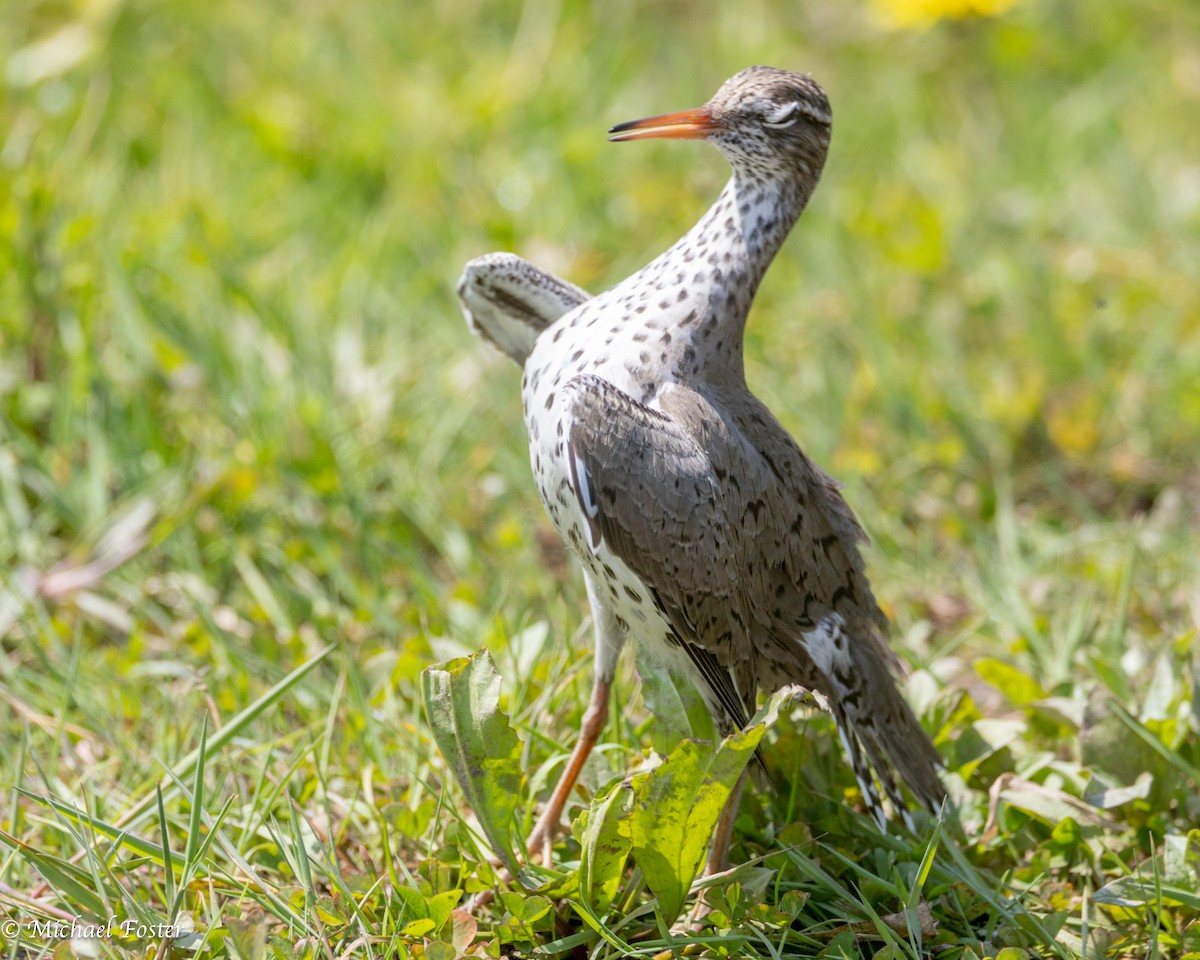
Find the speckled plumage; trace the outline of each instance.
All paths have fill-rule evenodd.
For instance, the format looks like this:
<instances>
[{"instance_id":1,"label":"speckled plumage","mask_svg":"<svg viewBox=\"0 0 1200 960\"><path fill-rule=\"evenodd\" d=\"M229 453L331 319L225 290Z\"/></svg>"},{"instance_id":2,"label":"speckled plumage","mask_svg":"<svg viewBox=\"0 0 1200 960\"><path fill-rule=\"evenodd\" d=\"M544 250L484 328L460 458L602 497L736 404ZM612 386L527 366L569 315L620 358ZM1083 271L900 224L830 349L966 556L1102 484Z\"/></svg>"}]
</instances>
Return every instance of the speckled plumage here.
<instances>
[{"instance_id":1,"label":"speckled plumage","mask_svg":"<svg viewBox=\"0 0 1200 960\"><path fill-rule=\"evenodd\" d=\"M712 141L730 161L734 174L712 207L680 241L642 270L595 298L508 254L471 263L458 288L472 325L524 367L522 394L534 476L551 521L583 565L596 622L598 673L611 679L623 640L631 636L671 668L692 680L724 730L743 725L754 711L757 692L796 683L818 694L832 712L869 806L882 822L883 812L870 767L895 807L903 804L893 770L924 805L935 810L944 794L936 772L939 757L898 691L891 672L896 660L882 637L886 623L866 578L858 545L866 538L834 482L811 461L745 384L742 354L743 327L759 282L814 190L828 147L831 117L824 93L809 77L755 66L732 77L700 112L644 121L615 128L619 138L681 136Z\"/></svg>"}]
</instances>

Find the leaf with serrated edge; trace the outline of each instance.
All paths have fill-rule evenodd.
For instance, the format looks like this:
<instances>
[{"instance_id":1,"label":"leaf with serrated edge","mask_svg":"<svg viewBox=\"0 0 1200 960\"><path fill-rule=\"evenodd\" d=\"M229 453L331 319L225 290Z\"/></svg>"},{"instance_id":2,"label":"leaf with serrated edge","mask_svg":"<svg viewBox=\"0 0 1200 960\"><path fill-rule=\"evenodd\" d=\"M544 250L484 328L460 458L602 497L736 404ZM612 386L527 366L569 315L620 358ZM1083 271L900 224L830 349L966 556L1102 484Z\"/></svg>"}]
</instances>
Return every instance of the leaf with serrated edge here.
<instances>
[{"instance_id":1,"label":"leaf with serrated edge","mask_svg":"<svg viewBox=\"0 0 1200 960\"><path fill-rule=\"evenodd\" d=\"M633 789L630 781L626 780L615 784L608 793L595 800L580 818L581 829L579 838L581 846L580 883L582 895L598 914L603 914L611 904L619 888L622 875L632 844L632 837L629 818Z\"/></svg>"},{"instance_id":2,"label":"leaf with serrated edge","mask_svg":"<svg viewBox=\"0 0 1200 960\"><path fill-rule=\"evenodd\" d=\"M520 752L521 743L499 707L500 678L490 655L485 651L468 658L460 658L426 669L422 675L422 690L426 713L437 745L452 770L495 853L512 873L518 873L518 865L511 847L511 824L521 784Z\"/></svg>"},{"instance_id":3,"label":"leaf with serrated edge","mask_svg":"<svg viewBox=\"0 0 1200 960\"><path fill-rule=\"evenodd\" d=\"M634 857L650 890L657 896L662 914L668 924L679 916L705 854L709 839L730 793L789 691L778 691L745 729L726 738L715 750L706 742L683 740L658 768L633 778L631 829Z\"/></svg>"}]
</instances>

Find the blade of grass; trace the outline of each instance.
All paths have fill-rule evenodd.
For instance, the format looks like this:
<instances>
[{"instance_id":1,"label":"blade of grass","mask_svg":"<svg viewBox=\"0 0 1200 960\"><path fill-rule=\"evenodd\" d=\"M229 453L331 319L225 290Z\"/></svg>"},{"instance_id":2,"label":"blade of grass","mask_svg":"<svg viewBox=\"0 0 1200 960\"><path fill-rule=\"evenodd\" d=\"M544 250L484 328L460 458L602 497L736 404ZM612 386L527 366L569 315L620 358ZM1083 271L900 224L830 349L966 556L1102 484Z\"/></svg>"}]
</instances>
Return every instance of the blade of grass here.
<instances>
[{"instance_id":1,"label":"blade of grass","mask_svg":"<svg viewBox=\"0 0 1200 960\"><path fill-rule=\"evenodd\" d=\"M196 761L193 767L193 781L190 812L187 835L185 840L184 861L183 868L185 875L193 873L196 863L196 855L201 843L201 827L204 797L204 776L207 757L207 714L203 714Z\"/></svg>"},{"instance_id":2,"label":"blade of grass","mask_svg":"<svg viewBox=\"0 0 1200 960\"><path fill-rule=\"evenodd\" d=\"M335 649L335 645L329 645L284 677L259 698L233 717L215 734L207 745L207 750L217 753L245 731L254 720L273 706L305 676L317 666ZM193 751L169 768L170 776L165 776L159 783L168 799L175 795L176 788L172 777L185 778L193 773L200 751ZM120 827L134 823L154 805L156 796L155 792L148 792L114 822Z\"/></svg>"},{"instance_id":3,"label":"blade of grass","mask_svg":"<svg viewBox=\"0 0 1200 960\"><path fill-rule=\"evenodd\" d=\"M70 822L87 827L95 833L114 840L122 837L122 845L129 848L140 857L144 857L161 866L167 862L162 859L164 850L163 845L145 840L134 834L130 833L118 826L99 819L52 796L44 796L22 789L21 794L44 806L50 807L59 815ZM171 852L171 863L181 868L183 861L179 854ZM80 836L80 843L84 842Z\"/></svg>"},{"instance_id":4,"label":"blade of grass","mask_svg":"<svg viewBox=\"0 0 1200 960\"><path fill-rule=\"evenodd\" d=\"M105 898L101 897L93 888L95 879L91 872L83 870L73 863L43 852L0 829L0 841L18 852L55 889L68 896L85 911L85 915L90 921L99 922L109 916Z\"/></svg>"},{"instance_id":5,"label":"blade of grass","mask_svg":"<svg viewBox=\"0 0 1200 960\"><path fill-rule=\"evenodd\" d=\"M170 835L161 788L156 785L156 793L162 854L162 862L164 866L164 898L166 903L175 904L174 875L174 870L172 866L174 858L170 846Z\"/></svg>"},{"instance_id":6,"label":"blade of grass","mask_svg":"<svg viewBox=\"0 0 1200 960\"><path fill-rule=\"evenodd\" d=\"M300 816L297 811L297 806L293 800L288 806L293 846L293 866L297 871L297 876L303 886L305 901L306 912L311 913L316 902L316 894L313 883L309 856L301 827Z\"/></svg>"},{"instance_id":7,"label":"blade of grass","mask_svg":"<svg viewBox=\"0 0 1200 960\"><path fill-rule=\"evenodd\" d=\"M1192 784L1200 784L1200 769L1192 765L1178 752L1172 750L1150 731L1118 702L1110 699L1110 705L1117 716L1127 727L1172 766L1182 773Z\"/></svg>"}]
</instances>

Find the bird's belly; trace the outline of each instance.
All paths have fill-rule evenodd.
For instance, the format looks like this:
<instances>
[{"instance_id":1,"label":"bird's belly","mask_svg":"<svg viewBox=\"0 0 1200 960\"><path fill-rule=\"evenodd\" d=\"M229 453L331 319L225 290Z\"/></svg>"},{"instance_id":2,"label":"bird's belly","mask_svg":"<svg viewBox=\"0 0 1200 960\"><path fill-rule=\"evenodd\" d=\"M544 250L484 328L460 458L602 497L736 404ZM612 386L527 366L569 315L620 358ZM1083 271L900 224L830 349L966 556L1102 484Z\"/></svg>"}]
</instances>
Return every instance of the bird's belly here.
<instances>
[{"instance_id":1,"label":"bird's belly","mask_svg":"<svg viewBox=\"0 0 1200 960\"><path fill-rule=\"evenodd\" d=\"M579 503L571 487L567 448L571 414L568 393L564 388L574 377L586 374L601 378L632 397L640 389L635 376L618 357L620 351L608 349L589 335L587 328L576 322L576 313L585 316L580 309L560 320L540 336L526 363L522 384L524 417L529 439L532 471L543 503L552 523L564 541L592 572L619 562L602 542L598 555L593 553L584 534L585 522ZM649 398L648 405L654 407L654 398Z\"/></svg>"},{"instance_id":2,"label":"bird's belly","mask_svg":"<svg viewBox=\"0 0 1200 960\"><path fill-rule=\"evenodd\" d=\"M577 509L568 521L566 531L556 523L556 528L595 584L596 599L612 614L623 639L631 640L640 652L662 667L679 676L688 678L697 689L707 689L672 628L660 611L649 589L633 571L602 542L594 551L584 533L582 514Z\"/></svg>"},{"instance_id":3,"label":"bird's belly","mask_svg":"<svg viewBox=\"0 0 1200 960\"><path fill-rule=\"evenodd\" d=\"M626 393L636 397L643 388L636 375L613 356L586 347L573 337L563 337L556 343L543 334L527 362L523 390L524 414L530 441L531 467L544 507L556 531L594 580L599 599L613 615L620 630L658 663L678 674L688 676L695 669L640 578L602 541L594 550L589 543L583 511L571 485L567 449L570 412L563 386L574 377L585 373L603 378ZM646 406L657 407L654 397L648 398Z\"/></svg>"}]
</instances>

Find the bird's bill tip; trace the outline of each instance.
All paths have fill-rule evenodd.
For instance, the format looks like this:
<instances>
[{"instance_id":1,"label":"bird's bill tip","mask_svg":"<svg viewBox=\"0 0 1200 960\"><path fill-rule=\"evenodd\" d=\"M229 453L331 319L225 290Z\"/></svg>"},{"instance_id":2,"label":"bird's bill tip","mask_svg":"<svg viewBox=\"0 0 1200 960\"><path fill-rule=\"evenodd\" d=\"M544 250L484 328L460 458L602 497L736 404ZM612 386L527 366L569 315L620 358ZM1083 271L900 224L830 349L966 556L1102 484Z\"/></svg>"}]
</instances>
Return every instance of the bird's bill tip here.
<instances>
[{"instance_id":1,"label":"bird's bill tip","mask_svg":"<svg viewBox=\"0 0 1200 960\"><path fill-rule=\"evenodd\" d=\"M720 126L706 107L696 109L661 115L619 124L610 129L608 139L613 142L620 142L645 139L704 139Z\"/></svg>"}]
</instances>

